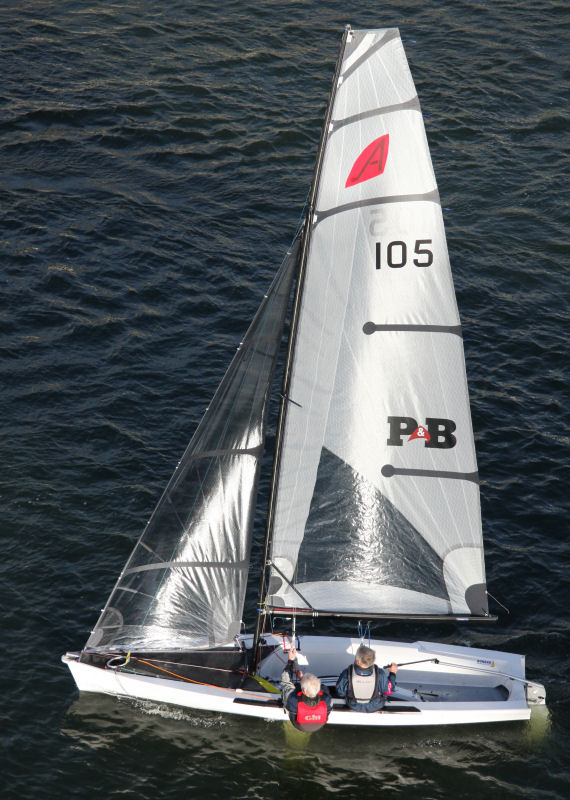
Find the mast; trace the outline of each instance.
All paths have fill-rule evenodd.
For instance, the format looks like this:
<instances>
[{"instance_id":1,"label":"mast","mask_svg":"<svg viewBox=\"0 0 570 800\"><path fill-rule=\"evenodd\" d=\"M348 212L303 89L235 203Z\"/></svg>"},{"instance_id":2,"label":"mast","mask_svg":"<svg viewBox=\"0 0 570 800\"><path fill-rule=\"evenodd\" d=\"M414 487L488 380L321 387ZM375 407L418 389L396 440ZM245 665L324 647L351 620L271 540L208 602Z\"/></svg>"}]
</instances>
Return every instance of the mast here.
<instances>
[{"instance_id":1,"label":"mast","mask_svg":"<svg viewBox=\"0 0 570 800\"><path fill-rule=\"evenodd\" d=\"M346 25L339 50L332 85L321 134L302 235L303 239L299 261L297 282L293 304L292 319L285 364L277 430L265 538L259 588L259 595L255 633L253 643L253 669L257 665L262 627L262 620L267 615L263 605L266 585L269 551L272 537L276 498L277 477L281 458L283 435L288 405L292 363L307 261L315 202L320 176L326 141L342 63L347 40L351 29L350 25Z\"/></svg>"}]
</instances>

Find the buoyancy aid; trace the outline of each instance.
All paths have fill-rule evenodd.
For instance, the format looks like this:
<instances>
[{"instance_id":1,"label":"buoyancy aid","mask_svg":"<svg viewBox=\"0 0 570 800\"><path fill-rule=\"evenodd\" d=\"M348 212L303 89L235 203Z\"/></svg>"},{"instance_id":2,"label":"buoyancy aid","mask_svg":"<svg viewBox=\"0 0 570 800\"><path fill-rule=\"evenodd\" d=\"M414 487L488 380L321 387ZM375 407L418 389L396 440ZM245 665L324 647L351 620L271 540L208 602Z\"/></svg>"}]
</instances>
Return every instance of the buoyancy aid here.
<instances>
[{"instance_id":1,"label":"buoyancy aid","mask_svg":"<svg viewBox=\"0 0 570 800\"><path fill-rule=\"evenodd\" d=\"M305 701L309 698L301 699L305 697L301 691L297 693L298 700L296 720L297 726L302 726L303 730L311 731L321 727L327 722L328 714L327 705L323 698L323 693L321 690L315 699L317 701L313 706Z\"/></svg>"},{"instance_id":2,"label":"buoyancy aid","mask_svg":"<svg viewBox=\"0 0 570 800\"><path fill-rule=\"evenodd\" d=\"M371 674L365 675L360 675L356 670L354 665L351 665L348 672L348 679L347 700L363 704L367 703L378 698L380 694L379 689L379 668L374 664Z\"/></svg>"}]
</instances>

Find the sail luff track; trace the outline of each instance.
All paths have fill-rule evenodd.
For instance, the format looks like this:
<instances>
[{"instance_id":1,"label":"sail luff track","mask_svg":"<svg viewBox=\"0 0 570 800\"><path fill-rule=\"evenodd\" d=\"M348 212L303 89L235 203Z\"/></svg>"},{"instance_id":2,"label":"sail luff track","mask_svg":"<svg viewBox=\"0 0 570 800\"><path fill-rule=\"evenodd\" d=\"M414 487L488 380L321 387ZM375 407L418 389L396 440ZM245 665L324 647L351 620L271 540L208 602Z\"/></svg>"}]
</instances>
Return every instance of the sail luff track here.
<instances>
[{"instance_id":1,"label":"sail luff track","mask_svg":"<svg viewBox=\"0 0 570 800\"><path fill-rule=\"evenodd\" d=\"M283 384L276 438L275 450L263 558L261 570L257 619L253 645L254 664L257 660L261 630L261 621L264 613L262 607L266 584L268 558L273 526L276 502L277 478L282 449L283 434L287 412L292 360L294 352L304 281L315 201L318 189L326 141L329 134L332 112L347 40L351 26L346 26L343 35L338 55L328 104L322 128L318 151L304 225L302 248L299 258L297 282L293 304L292 319L283 379Z\"/></svg>"}]
</instances>

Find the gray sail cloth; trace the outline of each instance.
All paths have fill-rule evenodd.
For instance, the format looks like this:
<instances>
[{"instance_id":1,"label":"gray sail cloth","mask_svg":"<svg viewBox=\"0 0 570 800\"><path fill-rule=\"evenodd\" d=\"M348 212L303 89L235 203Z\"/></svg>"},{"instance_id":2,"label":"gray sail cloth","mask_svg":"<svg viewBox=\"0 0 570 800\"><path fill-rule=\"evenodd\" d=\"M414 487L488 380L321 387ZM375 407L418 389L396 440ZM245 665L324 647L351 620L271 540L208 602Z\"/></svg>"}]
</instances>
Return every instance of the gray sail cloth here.
<instances>
[{"instance_id":1,"label":"gray sail cloth","mask_svg":"<svg viewBox=\"0 0 570 800\"><path fill-rule=\"evenodd\" d=\"M229 642L239 631L246 590L257 479L262 455L269 392L282 334L299 248L297 240L284 262L149 522L129 559L87 644L88 648L107 649L111 648L157 650L207 646Z\"/></svg>"},{"instance_id":2,"label":"gray sail cloth","mask_svg":"<svg viewBox=\"0 0 570 800\"><path fill-rule=\"evenodd\" d=\"M271 550L272 569L266 601L270 608L294 607L321 611L388 614L487 615L478 480L460 326L438 194L417 96L397 29L349 32L336 89L311 228L308 258L296 334L277 488Z\"/></svg>"}]
</instances>

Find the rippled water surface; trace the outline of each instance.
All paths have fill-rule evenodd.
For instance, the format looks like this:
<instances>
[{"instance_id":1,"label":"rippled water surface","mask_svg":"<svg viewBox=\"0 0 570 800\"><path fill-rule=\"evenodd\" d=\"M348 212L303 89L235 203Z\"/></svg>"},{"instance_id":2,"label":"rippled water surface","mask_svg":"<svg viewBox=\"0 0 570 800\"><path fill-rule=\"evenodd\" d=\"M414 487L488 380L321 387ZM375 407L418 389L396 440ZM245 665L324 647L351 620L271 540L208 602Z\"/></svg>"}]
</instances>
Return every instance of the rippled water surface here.
<instances>
[{"instance_id":1,"label":"rippled water surface","mask_svg":"<svg viewBox=\"0 0 570 800\"><path fill-rule=\"evenodd\" d=\"M294 797L566 798L570 795L570 670L568 520L568 207L567 174L568 6L560 0L496 0L349 4L345 2L148 2L132 0L95 4L35 1L0 7L0 172L2 280L2 562L2 797L202 797L261 798ZM348 21L355 27L399 26L421 102L442 202L464 337L482 491L489 591L509 610L495 627L426 631L412 625L373 630L376 635L445 639L526 653L528 673L547 685L549 713L515 725L369 732L324 729L302 750L286 739L283 726L78 694L59 654L82 646L110 589L206 406L296 229L307 193L342 29Z\"/></svg>"}]
</instances>

